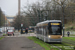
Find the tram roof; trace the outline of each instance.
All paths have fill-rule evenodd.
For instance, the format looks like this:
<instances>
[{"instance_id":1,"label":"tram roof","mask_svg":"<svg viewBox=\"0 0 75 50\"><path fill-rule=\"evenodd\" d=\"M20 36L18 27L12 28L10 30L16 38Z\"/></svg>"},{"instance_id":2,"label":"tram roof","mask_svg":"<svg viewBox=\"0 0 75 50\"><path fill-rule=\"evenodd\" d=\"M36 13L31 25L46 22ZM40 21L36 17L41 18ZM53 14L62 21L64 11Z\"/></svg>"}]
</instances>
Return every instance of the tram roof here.
<instances>
[{"instance_id":1,"label":"tram roof","mask_svg":"<svg viewBox=\"0 0 75 50\"><path fill-rule=\"evenodd\" d=\"M51 22L61 22L61 20L48 20L44 21L36 24L38 25Z\"/></svg>"}]
</instances>

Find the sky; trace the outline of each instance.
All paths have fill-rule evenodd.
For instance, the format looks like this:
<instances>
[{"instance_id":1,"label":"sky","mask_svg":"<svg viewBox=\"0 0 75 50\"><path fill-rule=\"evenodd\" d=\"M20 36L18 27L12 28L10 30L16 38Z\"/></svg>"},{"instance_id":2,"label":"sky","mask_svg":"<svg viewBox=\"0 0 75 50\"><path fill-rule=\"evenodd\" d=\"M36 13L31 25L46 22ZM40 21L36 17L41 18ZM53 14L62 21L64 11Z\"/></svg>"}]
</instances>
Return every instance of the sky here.
<instances>
[{"instance_id":1,"label":"sky","mask_svg":"<svg viewBox=\"0 0 75 50\"><path fill-rule=\"evenodd\" d=\"M17 15L18 11L18 0L0 0L0 7L5 15L12 16L13 16ZM21 8L23 8L24 4L26 7L27 3L31 4L37 2L39 0L21 0Z\"/></svg>"}]
</instances>

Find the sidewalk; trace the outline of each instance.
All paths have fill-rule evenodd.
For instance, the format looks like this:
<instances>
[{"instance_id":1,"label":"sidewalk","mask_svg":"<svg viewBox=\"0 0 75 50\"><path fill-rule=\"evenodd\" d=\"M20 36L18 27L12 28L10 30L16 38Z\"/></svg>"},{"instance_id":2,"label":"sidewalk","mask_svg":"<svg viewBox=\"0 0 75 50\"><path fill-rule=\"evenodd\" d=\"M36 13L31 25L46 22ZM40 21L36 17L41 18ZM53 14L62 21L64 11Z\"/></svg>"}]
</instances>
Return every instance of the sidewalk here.
<instances>
[{"instance_id":1,"label":"sidewalk","mask_svg":"<svg viewBox=\"0 0 75 50\"><path fill-rule=\"evenodd\" d=\"M20 37L26 37L31 36L35 36L37 35L33 33L21 34L19 31L17 34L16 32L14 38L15 36Z\"/></svg>"},{"instance_id":2,"label":"sidewalk","mask_svg":"<svg viewBox=\"0 0 75 50\"><path fill-rule=\"evenodd\" d=\"M31 40L27 39L29 38L23 37L5 37L4 39L0 40L0 50L46 50L44 48L39 45L35 43Z\"/></svg>"}]
</instances>

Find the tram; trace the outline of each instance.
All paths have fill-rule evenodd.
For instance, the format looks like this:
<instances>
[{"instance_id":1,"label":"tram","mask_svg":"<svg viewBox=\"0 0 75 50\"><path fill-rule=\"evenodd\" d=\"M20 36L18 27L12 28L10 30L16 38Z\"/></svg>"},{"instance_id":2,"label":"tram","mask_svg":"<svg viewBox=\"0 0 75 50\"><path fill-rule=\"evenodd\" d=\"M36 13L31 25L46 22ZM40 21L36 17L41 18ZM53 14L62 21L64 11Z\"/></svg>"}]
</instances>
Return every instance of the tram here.
<instances>
[{"instance_id":1,"label":"tram","mask_svg":"<svg viewBox=\"0 0 75 50\"><path fill-rule=\"evenodd\" d=\"M45 42L60 42L61 44L62 40L62 25L61 20L46 20L48 21L44 21L36 24L38 25L35 26L35 29L36 37L44 41Z\"/></svg>"}]
</instances>

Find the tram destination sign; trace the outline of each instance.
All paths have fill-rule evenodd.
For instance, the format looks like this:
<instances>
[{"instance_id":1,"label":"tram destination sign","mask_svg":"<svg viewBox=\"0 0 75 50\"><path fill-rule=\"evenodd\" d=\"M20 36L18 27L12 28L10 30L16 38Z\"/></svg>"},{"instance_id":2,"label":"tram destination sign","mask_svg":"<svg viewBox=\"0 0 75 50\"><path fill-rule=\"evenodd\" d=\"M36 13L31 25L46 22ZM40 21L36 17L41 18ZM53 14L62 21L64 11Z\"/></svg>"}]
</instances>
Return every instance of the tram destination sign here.
<instances>
[{"instance_id":1,"label":"tram destination sign","mask_svg":"<svg viewBox=\"0 0 75 50\"><path fill-rule=\"evenodd\" d=\"M51 23L51 25L60 25L60 23Z\"/></svg>"}]
</instances>

